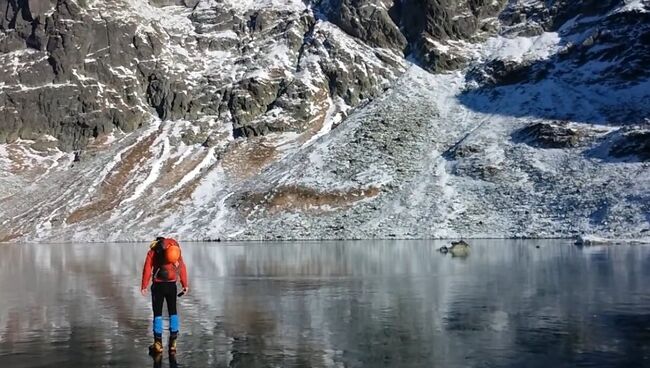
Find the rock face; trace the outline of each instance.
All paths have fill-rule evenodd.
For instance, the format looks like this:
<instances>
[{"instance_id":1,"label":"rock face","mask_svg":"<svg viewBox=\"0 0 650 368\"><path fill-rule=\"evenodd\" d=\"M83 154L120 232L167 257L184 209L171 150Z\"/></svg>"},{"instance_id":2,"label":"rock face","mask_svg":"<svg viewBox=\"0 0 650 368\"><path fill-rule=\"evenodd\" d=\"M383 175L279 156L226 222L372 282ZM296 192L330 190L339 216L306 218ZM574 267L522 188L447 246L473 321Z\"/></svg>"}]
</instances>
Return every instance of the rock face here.
<instances>
[{"instance_id":1,"label":"rock face","mask_svg":"<svg viewBox=\"0 0 650 368\"><path fill-rule=\"evenodd\" d=\"M323 93L342 99L346 106L354 106L376 95L400 73L400 55L414 55L425 68L435 71L457 68L465 62L465 57L449 48L445 43L478 38L488 19L498 13L504 2L474 0L458 4L452 1L323 1L313 5L314 13L300 3L284 7L242 9L206 0L153 0L140 7L144 14L157 12L149 8L172 9L180 17L187 17L184 24L175 24L165 29L159 25L149 25L150 18L116 14L112 9L123 7L120 0L98 1L1 0L0 5L0 28L5 36L0 40L3 92L0 99L4 106L0 131L0 142L12 142L18 139L33 139L44 134L55 136L63 150L82 150L91 139L117 130L129 132L147 122L151 112L163 120L190 119L212 116L232 120L234 137L252 137L277 132L302 132L309 128L304 122L314 115L299 100L322 103ZM204 60L221 52L229 54L235 64L231 75L206 76L188 83L187 71L174 70L180 62L201 69L211 65ZM379 51L369 59L355 52L319 24L319 14L348 34ZM322 74L304 77L303 68ZM287 59L277 65L272 59L280 56ZM247 71L259 70L258 75L243 75ZM264 75L263 68L268 68L274 76ZM267 50L263 57L258 50ZM276 118L280 110L284 117Z\"/></svg>"},{"instance_id":2,"label":"rock face","mask_svg":"<svg viewBox=\"0 0 650 368\"><path fill-rule=\"evenodd\" d=\"M650 202L647 123L650 116L649 1L435 0L258 0L242 2L231 0L0 0L0 241L35 240L141 240L160 232L183 239L235 239L553 237L587 234L627 238L642 237L650 231Z\"/></svg>"},{"instance_id":3,"label":"rock face","mask_svg":"<svg viewBox=\"0 0 650 368\"><path fill-rule=\"evenodd\" d=\"M377 47L390 48L398 50L402 50L406 49L408 42L400 30L399 8L400 4L392 1L362 0L332 0L319 3L320 7L330 21L335 24L347 33Z\"/></svg>"},{"instance_id":4,"label":"rock face","mask_svg":"<svg viewBox=\"0 0 650 368\"><path fill-rule=\"evenodd\" d=\"M126 14L114 11L125 6L118 0L104 2L63 0L47 8L48 2L21 2L3 0L0 28L5 34L1 41L3 104L0 142L12 142L19 138L30 139L46 134L54 136L63 150L83 149L90 139L116 130L129 132L147 122L151 113L164 120L214 118L232 121L234 137L249 137L288 131L302 132L309 128L307 122L317 113L314 106L322 105L327 95L351 107L375 95L399 74L403 61L391 53L358 47L332 34L340 31L318 23L314 15L300 2L284 7L242 9L209 1L152 1L153 8L144 1L140 3L142 16L127 7ZM160 25L151 21L160 14L169 14Z\"/></svg>"},{"instance_id":5,"label":"rock face","mask_svg":"<svg viewBox=\"0 0 650 368\"><path fill-rule=\"evenodd\" d=\"M644 67L650 60L650 15L646 10L647 4L643 1L633 2L618 0L599 1L595 0L582 0L578 1L531 2L519 7L510 7L500 16L504 24L508 25L508 34L528 34L531 28L540 31L557 32L565 39L564 47L551 62L571 62L575 68L599 61L602 69L589 76L583 74L594 82L608 81L613 82L643 80L648 77L648 70ZM545 63L528 69L530 73L540 73L539 68L548 68L552 63ZM569 21L579 15L579 20L573 24ZM520 68L511 72L521 74ZM566 70L557 70L569 73Z\"/></svg>"},{"instance_id":6,"label":"rock face","mask_svg":"<svg viewBox=\"0 0 650 368\"><path fill-rule=\"evenodd\" d=\"M136 67L133 60L149 60L155 57L156 51L151 45L138 41L137 24L122 24L110 19L94 18L75 1L25 1L3 0L0 4L0 15L3 20L0 27L5 36L2 42L0 82L1 87L0 102L4 107L0 124L0 142L12 142L19 138L34 139L45 134L52 135L59 140L61 148L68 150L83 148L90 138L116 130L131 131L148 120L146 112L137 102L144 96L143 87L150 77L151 65Z\"/></svg>"},{"instance_id":7,"label":"rock face","mask_svg":"<svg viewBox=\"0 0 650 368\"><path fill-rule=\"evenodd\" d=\"M394 49L415 57L424 68L433 71L456 69L467 61L462 52L455 52L449 43L467 40L476 40L483 33L489 34L494 28L490 21L502 10L505 0L493 1L473 0L460 2L449 0L408 0L402 1L380 0L327 0L318 3L322 12L327 18L346 32L374 46Z\"/></svg>"},{"instance_id":8,"label":"rock face","mask_svg":"<svg viewBox=\"0 0 650 368\"><path fill-rule=\"evenodd\" d=\"M454 69L464 64L468 58L462 53L449 52L449 47L445 44L460 40L476 39L478 31L490 33L494 26L489 21L502 10L505 1L495 1L473 0L460 2L451 0L424 1L420 0L408 0L401 3L400 9L401 19L400 25L405 29L406 37L410 42L410 46L413 53L427 69L434 70Z\"/></svg>"}]
</instances>

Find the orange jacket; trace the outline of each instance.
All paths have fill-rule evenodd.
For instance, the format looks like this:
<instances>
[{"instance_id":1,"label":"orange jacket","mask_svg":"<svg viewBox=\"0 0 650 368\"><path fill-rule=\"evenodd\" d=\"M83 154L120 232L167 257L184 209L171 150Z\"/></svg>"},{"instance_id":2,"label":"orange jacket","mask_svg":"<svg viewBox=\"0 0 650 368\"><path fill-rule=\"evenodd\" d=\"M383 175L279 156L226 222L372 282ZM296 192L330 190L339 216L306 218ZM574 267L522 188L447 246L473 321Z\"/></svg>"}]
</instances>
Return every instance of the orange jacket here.
<instances>
[{"instance_id":1,"label":"orange jacket","mask_svg":"<svg viewBox=\"0 0 650 368\"><path fill-rule=\"evenodd\" d=\"M181 255L179 259L176 263L167 263L164 257L164 252L162 252L157 256L156 249L152 248L148 252L145 259L142 275L141 289L146 289L151 279L154 283L159 282L177 282L179 277L182 287L188 287L187 272L185 264ZM175 239L165 238L162 245L163 250L170 246L174 245L179 246Z\"/></svg>"}]
</instances>

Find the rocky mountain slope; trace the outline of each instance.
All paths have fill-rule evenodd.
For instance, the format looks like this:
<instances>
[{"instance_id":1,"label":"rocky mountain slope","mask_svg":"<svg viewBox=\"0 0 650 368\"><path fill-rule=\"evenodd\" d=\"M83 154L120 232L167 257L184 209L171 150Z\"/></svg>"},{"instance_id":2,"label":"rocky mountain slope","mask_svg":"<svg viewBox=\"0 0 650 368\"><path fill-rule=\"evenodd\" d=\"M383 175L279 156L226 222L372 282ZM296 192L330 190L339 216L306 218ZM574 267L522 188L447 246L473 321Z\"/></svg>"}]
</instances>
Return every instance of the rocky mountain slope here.
<instances>
[{"instance_id":1,"label":"rocky mountain slope","mask_svg":"<svg viewBox=\"0 0 650 368\"><path fill-rule=\"evenodd\" d=\"M650 237L650 35L650 0L568 1L514 0L421 1L357 0L298 1L294 0L50 0L0 0L0 241L59 240L143 240L162 233L186 239L277 239L421 237L552 237L588 234L620 238Z\"/></svg>"}]
</instances>

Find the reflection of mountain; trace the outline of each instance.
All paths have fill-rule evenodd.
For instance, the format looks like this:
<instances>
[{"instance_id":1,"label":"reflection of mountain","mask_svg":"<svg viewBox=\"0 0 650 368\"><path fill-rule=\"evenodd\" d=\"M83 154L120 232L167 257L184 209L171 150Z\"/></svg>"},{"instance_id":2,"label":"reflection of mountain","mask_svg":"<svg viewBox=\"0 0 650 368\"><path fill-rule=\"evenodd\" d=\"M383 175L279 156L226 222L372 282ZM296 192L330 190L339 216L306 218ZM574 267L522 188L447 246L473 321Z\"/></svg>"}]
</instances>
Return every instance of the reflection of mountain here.
<instances>
[{"instance_id":1,"label":"reflection of mountain","mask_svg":"<svg viewBox=\"0 0 650 368\"><path fill-rule=\"evenodd\" d=\"M3 329L1 343L15 353L42 359L47 364L56 365L58 351L66 351L66 361L94 367L109 354L117 355L131 348L134 331L148 331L149 319L144 317L147 311L144 300L140 303L133 303L132 275L124 272L124 267L129 264L130 255L125 254L126 249L95 248L53 245L49 246L28 246L12 247L5 250L9 254L2 265L3 275L2 294L10 296L6 301L10 306L6 325L19 324L18 328L7 328L6 334ZM5 317L0 315L0 326L4 326ZM10 365L18 367L22 364Z\"/></svg>"},{"instance_id":2,"label":"reflection of mountain","mask_svg":"<svg viewBox=\"0 0 650 368\"><path fill-rule=\"evenodd\" d=\"M181 298L183 363L191 366L208 361L211 366L263 367L268 366L300 367L359 366L536 366L540 355L545 355L544 364L558 366L603 361L615 365L637 362L649 351L637 342L647 338L645 286L650 279L646 264L650 254L643 247L590 248L582 249L542 241L536 250L529 242L487 242L474 244L467 259L449 258L434 251L438 244L419 242L269 244L216 246L208 244L187 244L183 247L192 285L192 293ZM116 360L130 366L137 362L145 364L150 320L149 301L136 292L146 245L103 245L7 246L0 261L0 359L16 367L31 359L94 364Z\"/></svg>"}]
</instances>

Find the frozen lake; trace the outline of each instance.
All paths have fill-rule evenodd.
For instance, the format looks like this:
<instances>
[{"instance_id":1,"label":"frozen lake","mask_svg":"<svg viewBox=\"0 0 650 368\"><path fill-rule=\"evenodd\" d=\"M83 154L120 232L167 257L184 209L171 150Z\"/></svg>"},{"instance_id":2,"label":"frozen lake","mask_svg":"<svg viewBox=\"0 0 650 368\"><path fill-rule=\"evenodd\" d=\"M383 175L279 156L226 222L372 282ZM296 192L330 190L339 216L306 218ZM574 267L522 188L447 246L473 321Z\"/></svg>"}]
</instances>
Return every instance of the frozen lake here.
<instances>
[{"instance_id":1,"label":"frozen lake","mask_svg":"<svg viewBox=\"0 0 650 368\"><path fill-rule=\"evenodd\" d=\"M650 366L650 246L623 246L577 248L568 241L475 241L467 258L452 257L435 251L444 242L404 241L259 243L182 243L191 283L191 293L179 299L181 326L177 358L178 367L569 367L582 366L633 367ZM132 244L0 245L0 367L143 367L157 364L146 353L151 341L151 300L138 292L147 243ZM171 365L165 353L162 367Z\"/></svg>"}]
</instances>

